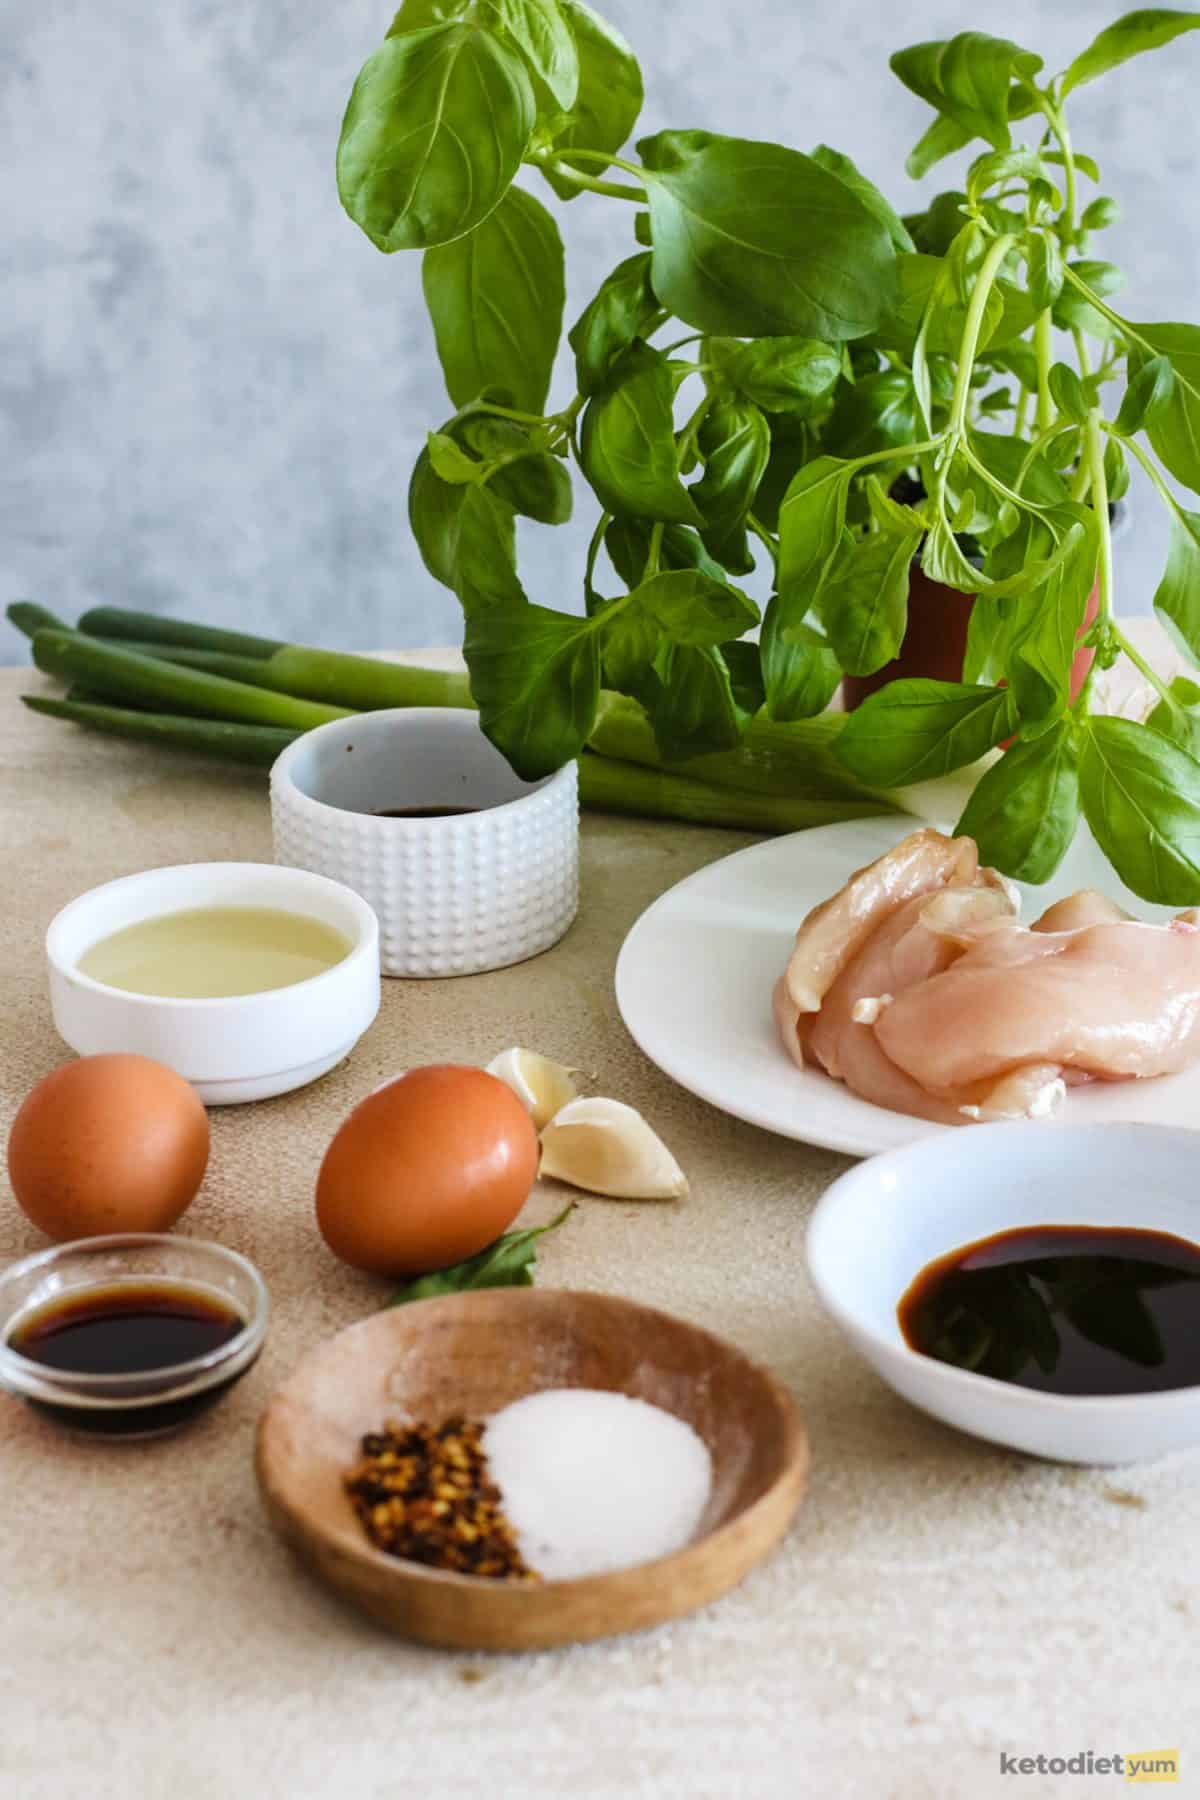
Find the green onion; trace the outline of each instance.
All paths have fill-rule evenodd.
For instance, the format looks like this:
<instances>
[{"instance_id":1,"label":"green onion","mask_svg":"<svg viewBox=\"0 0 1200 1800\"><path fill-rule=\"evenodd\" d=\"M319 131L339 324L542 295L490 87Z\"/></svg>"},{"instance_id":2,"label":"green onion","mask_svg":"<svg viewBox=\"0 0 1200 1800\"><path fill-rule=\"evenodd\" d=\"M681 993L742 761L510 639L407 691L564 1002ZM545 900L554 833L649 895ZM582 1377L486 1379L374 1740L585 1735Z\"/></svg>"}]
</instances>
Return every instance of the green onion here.
<instances>
[{"instance_id":1,"label":"green onion","mask_svg":"<svg viewBox=\"0 0 1200 1800\"><path fill-rule=\"evenodd\" d=\"M262 659L285 647L282 642L142 612L110 607L97 607L86 612L78 622L78 629L90 635L106 638L144 640L165 644L211 650Z\"/></svg>"},{"instance_id":2,"label":"green onion","mask_svg":"<svg viewBox=\"0 0 1200 1800\"><path fill-rule=\"evenodd\" d=\"M10 622L31 639L41 629L70 629L65 624L47 609L33 602L19 601L10 604L6 610L6 615Z\"/></svg>"},{"instance_id":3,"label":"green onion","mask_svg":"<svg viewBox=\"0 0 1200 1800\"><path fill-rule=\"evenodd\" d=\"M298 733L276 727L155 714L98 704L27 695L22 697L25 705L35 712L74 722L99 732L268 768Z\"/></svg>"},{"instance_id":4,"label":"green onion","mask_svg":"<svg viewBox=\"0 0 1200 1800\"><path fill-rule=\"evenodd\" d=\"M580 802L589 810L658 817L704 825L770 833L786 833L852 818L874 816L894 808L871 799L819 798L804 793L792 797L715 787L707 782L586 751L579 759Z\"/></svg>"},{"instance_id":5,"label":"green onion","mask_svg":"<svg viewBox=\"0 0 1200 1800\"><path fill-rule=\"evenodd\" d=\"M43 629L33 639L33 659L42 671L103 693L108 697L138 702L148 699L167 702L176 712L305 730L346 715L345 709L331 707L178 666L67 630Z\"/></svg>"}]
</instances>

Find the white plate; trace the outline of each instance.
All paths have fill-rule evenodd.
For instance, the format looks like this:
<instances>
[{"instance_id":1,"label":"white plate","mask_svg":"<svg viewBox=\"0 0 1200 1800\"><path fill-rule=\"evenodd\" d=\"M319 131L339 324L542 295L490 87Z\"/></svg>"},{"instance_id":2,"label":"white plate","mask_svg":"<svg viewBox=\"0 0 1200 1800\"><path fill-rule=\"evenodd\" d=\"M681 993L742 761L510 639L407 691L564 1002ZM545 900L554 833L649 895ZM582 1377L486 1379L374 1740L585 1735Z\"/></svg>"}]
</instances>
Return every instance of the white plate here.
<instances>
[{"instance_id":1,"label":"white plate","mask_svg":"<svg viewBox=\"0 0 1200 1800\"><path fill-rule=\"evenodd\" d=\"M918 826L917 819L891 816L818 828L756 845L699 871L658 899L635 924L622 947L616 970L616 998L625 1023L644 1054L679 1084L727 1113L789 1138L859 1155L875 1154L950 1129L876 1107L818 1071L797 1069L778 1039L771 1012L771 990L788 958L796 929L809 908L837 890L854 870L870 862ZM1142 1082L1091 1085L1069 1093L1063 1116L1071 1122L1138 1121L1200 1128L1200 1065L1185 1074ZM1165 919L1171 910L1148 906L1125 891L1084 828L1051 883L1023 890L1023 916L1031 920L1052 901L1089 885L1110 894L1141 918Z\"/></svg>"}]
</instances>

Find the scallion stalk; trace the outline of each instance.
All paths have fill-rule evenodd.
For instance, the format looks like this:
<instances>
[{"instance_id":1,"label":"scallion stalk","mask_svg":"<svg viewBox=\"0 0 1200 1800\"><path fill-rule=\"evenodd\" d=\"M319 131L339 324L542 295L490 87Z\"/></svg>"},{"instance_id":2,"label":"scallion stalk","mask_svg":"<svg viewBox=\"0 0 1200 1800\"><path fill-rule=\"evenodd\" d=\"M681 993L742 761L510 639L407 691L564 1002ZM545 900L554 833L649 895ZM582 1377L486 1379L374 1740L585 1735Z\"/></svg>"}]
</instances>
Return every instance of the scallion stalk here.
<instances>
[{"instance_id":1,"label":"scallion stalk","mask_svg":"<svg viewBox=\"0 0 1200 1800\"><path fill-rule=\"evenodd\" d=\"M28 695L22 697L25 705L35 712L76 723L96 731L164 747L177 748L254 766L269 767L298 733L284 728L150 713L101 704Z\"/></svg>"}]
</instances>

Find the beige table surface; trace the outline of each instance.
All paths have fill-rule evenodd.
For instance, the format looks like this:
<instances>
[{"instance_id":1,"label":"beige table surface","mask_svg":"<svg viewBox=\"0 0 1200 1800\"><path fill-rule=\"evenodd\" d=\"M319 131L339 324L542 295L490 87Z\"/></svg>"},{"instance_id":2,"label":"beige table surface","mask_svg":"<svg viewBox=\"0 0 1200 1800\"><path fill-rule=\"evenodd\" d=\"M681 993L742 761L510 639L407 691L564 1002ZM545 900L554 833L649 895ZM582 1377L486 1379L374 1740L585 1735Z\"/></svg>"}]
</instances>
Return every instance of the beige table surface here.
<instances>
[{"instance_id":1,"label":"beige table surface","mask_svg":"<svg viewBox=\"0 0 1200 1800\"><path fill-rule=\"evenodd\" d=\"M582 912L565 941L531 965L454 983L386 983L381 1018L347 1063L304 1093L214 1114L211 1172L182 1230L229 1243L259 1263L271 1288L275 1320L262 1362L219 1408L174 1441L107 1449L76 1442L0 1395L0 1794L7 1800L224 1800L453 1794L461 1800L838 1796L954 1797L1106 1791L1104 1779L1001 1776L1000 1752L1051 1756L1181 1745L1184 1792L1200 1792L1200 1722L1195 1655L1200 1608L1200 1460L1187 1456L1116 1473L1056 1467L974 1443L907 1409L855 1358L817 1307L803 1271L803 1234L812 1204L844 1162L731 1121L669 1084L634 1049L615 1011L611 976L618 944L646 903L693 869L746 843L741 834L590 818L584 823ZM540 1282L625 1293L717 1329L776 1369L803 1407L815 1451L812 1490L784 1547L735 1593L695 1618L640 1636L557 1653L484 1657L429 1652L386 1636L311 1582L267 1529L250 1467L254 1422L269 1392L311 1345L381 1304L388 1289L333 1262L312 1225L313 1176L325 1143L349 1107L392 1071L436 1058L480 1062L517 1041L602 1075L604 1088L643 1107L687 1165L694 1191L679 1207L588 1200L541 1252ZM264 779L85 735L23 711L16 696L37 677L0 671L0 1132L30 1085L66 1055L49 1022L40 939L52 912L82 889L141 867L202 859L271 858ZM41 1247L0 1176L0 1259ZM526 1217L546 1217L557 1195L534 1193Z\"/></svg>"}]
</instances>

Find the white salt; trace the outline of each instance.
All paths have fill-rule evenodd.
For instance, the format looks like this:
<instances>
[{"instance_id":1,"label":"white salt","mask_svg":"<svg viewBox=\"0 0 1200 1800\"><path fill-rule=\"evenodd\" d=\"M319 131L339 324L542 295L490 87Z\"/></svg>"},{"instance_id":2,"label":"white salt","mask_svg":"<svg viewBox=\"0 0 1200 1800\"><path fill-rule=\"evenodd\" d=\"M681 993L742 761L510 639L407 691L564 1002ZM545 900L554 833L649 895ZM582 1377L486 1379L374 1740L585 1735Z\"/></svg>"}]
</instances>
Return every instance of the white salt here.
<instances>
[{"instance_id":1,"label":"white salt","mask_svg":"<svg viewBox=\"0 0 1200 1800\"><path fill-rule=\"evenodd\" d=\"M706 1444L687 1423L649 1403L614 1391L564 1388L533 1393L498 1412L486 1426L482 1446L525 1561L547 1579L566 1579L618 1569L665 1555L687 1544L699 1525L712 1489L712 1460Z\"/></svg>"}]
</instances>

